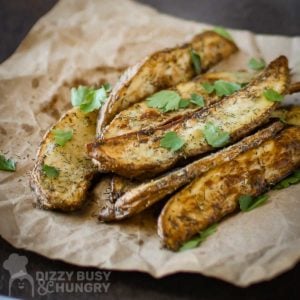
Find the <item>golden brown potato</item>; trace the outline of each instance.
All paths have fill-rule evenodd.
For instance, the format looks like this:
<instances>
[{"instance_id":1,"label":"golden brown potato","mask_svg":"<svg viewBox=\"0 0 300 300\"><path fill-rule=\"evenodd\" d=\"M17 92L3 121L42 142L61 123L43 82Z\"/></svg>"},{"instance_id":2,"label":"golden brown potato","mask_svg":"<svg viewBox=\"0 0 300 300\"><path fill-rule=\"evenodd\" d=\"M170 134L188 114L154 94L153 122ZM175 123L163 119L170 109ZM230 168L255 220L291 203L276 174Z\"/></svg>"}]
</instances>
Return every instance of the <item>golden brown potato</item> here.
<instances>
[{"instance_id":1,"label":"golden brown potato","mask_svg":"<svg viewBox=\"0 0 300 300\"><path fill-rule=\"evenodd\" d=\"M102 207L99 214L99 219L102 221L112 221L124 219L136 214L144 210L165 197L173 193L181 187L189 183L197 177L211 169L226 162L230 161L240 154L251 149L256 147L268 139L273 137L284 128L283 122L275 122L267 127L245 138L239 142L231 146L210 155L204 157L191 163L184 167L175 170L155 179L130 187L127 191L119 189L118 198L114 198L113 205L108 205L109 207Z\"/></svg>"},{"instance_id":2,"label":"golden brown potato","mask_svg":"<svg viewBox=\"0 0 300 300\"><path fill-rule=\"evenodd\" d=\"M128 69L120 79L118 83L114 88L109 98L106 102L103 108L99 113L99 119L97 125L97 135L101 136L104 128L114 118L116 114L159 90L171 87L181 82L187 81L196 76L191 60L190 52L191 48L201 56L201 72L205 72L210 68L222 60L238 50L237 46L231 41L212 31L207 31L195 36L192 41L184 45L170 49L161 50L147 57L142 61L136 65Z\"/></svg>"},{"instance_id":3,"label":"golden brown potato","mask_svg":"<svg viewBox=\"0 0 300 300\"><path fill-rule=\"evenodd\" d=\"M179 110L164 112L158 109L147 106L147 101L144 100L133 105L117 114L107 127L104 129L103 136L105 139L129 133L134 131L143 130L160 126L171 122L177 120L187 114L202 109L202 108L192 103L187 107L181 108ZM205 100L205 106L208 107L220 100L222 97L218 96L214 93L210 94L207 93L201 84L205 82L211 83L217 80L224 80L228 82L240 83L240 84L249 82L251 79L251 74L246 72L216 72L214 73L206 73L197 77L191 81L179 84L174 88L168 89L175 91L184 99L189 99L193 93L203 96Z\"/></svg>"},{"instance_id":4,"label":"golden brown potato","mask_svg":"<svg viewBox=\"0 0 300 300\"><path fill-rule=\"evenodd\" d=\"M85 144L93 140L95 136L97 115L97 111L86 114L82 112L77 108L72 108L45 134L38 151L35 165L31 175L31 185L37 196L37 204L39 208L67 211L72 211L81 208L84 203L87 190L90 185L93 176L97 169L87 155L86 152ZM56 145L52 131L54 129L69 129L73 130L73 138L63 146ZM44 164L54 167L60 171L59 176L55 178L49 177L44 174L42 170Z\"/></svg>"},{"instance_id":5,"label":"golden brown potato","mask_svg":"<svg viewBox=\"0 0 300 300\"><path fill-rule=\"evenodd\" d=\"M194 235L221 219L238 208L238 200L241 195L257 196L265 192L268 187L276 183L286 176L300 165L300 127L290 127L279 133L276 137L266 141L262 144L211 170L195 180L176 194L167 202L160 215L158 222L158 233L164 245L171 250L177 250L184 242L188 240Z\"/></svg>"},{"instance_id":6,"label":"golden brown potato","mask_svg":"<svg viewBox=\"0 0 300 300\"><path fill-rule=\"evenodd\" d=\"M209 108L194 112L186 117L160 127L153 129L129 133L124 135L102 140L98 140L94 143L88 145L88 152L91 157L99 161L103 170L114 172L125 177L134 178L151 177L168 169L175 165L180 160L207 152L213 150L204 137L203 129L208 122L215 124L223 131L229 133L231 142L238 140L269 119L272 112L278 107L278 102L269 101L263 96L263 92L267 89L272 89L281 94L287 93L290 78L289 74L288 63L286 57L282 56L275 60L249 84L244 88L225 98ZM160 146L160 142L166 133L171 131L174 132L184 141L185 145L178 151L174 152Z\"/></svg>"}]
</instances>

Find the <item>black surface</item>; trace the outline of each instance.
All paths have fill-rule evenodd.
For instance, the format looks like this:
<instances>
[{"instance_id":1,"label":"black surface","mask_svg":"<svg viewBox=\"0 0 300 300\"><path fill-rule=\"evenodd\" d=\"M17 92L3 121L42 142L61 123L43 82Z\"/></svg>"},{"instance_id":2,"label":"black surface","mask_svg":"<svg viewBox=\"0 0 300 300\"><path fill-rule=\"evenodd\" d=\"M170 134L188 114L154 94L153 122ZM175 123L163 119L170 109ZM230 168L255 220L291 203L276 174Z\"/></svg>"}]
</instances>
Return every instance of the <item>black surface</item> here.
<instances>
[{"instance_id":1,"label":"black surface","mask_svg":"<svg viewBox=\"0 0 300 300\"><path fill-rule=\"evenodd\" d=\"M112 272L109 282L111 284L107 294L101 294L100 299L234 299L300 299L300 293L299 281L300 275L300 263L294 269L269 282L257 284L245 289L238 288L218 280L204 277L200 275L190 274L177 274L158 280L154 279L148 275L136 272ZM236 28L247 29L264 33L277 33L289 35L300 35L300 19L298 15L300 8L300 1L294 0L245 1L229 0L224 1L210 0L193 1L189 0L142 0L141 2L150 4L164 12L185 18ZM16 48L35 22L57 2L53 0L0 0L0 61L6 59ZM32 276L38 271L48 272L53 271L72 271L76 274L81 271L89 271L92 275L98 270L89 268L81 268L58 261L51 260L30 252L16 249L0 238L0 294L7 295L9 275L2 267L3 262L13 253L25 255L29 261L27 270ZM55 293L41 296L36 295L35 299L97 299L99 295L94 293ZM25 290L20 296L29 298L29 290ZM73 278L71 282L77 282Z\"/></svg>"}]
</instances>

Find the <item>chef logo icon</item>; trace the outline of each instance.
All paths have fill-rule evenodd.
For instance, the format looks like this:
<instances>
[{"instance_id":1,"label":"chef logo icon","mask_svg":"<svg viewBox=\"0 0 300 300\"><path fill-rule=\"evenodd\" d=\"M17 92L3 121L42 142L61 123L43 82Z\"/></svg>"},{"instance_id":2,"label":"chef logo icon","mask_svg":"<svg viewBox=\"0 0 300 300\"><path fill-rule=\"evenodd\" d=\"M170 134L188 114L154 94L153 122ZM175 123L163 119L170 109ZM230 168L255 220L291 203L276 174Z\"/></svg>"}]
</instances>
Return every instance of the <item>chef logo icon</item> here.
<instances>
[{"instance_id":1,"label":"chef logo icon","mask_svg":"<svg viewBox=\"0 0 300 300\"><path fill-rule=\"evenodd\" d=\"M21 256L13 252L9 257L3 264L3 268L7 270L10 274L9 285L9 296L19 296L23 295L29 291L31 291L31 297L34 297L34 281L31 275L27 274L26 265L28 264L28 260L26 256Z\"/></svg>"}]
</instances>

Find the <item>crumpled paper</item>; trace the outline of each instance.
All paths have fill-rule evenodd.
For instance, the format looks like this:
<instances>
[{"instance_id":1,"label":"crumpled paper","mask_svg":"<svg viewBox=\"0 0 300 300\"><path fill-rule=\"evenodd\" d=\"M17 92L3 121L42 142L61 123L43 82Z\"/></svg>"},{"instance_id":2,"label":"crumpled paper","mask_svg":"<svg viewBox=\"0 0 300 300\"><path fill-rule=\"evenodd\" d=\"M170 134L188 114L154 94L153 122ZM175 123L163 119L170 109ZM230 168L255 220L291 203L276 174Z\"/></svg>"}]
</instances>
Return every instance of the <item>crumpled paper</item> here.
<instances>
[{"instance_id":1,"label":"crumpled paper","mask_svg":"<svg viewBox=\"0 0 300 300\"><path fill-rule=\"evenodd\" d=\"M239 213L221 222L217 232L196 249L179 253L174 253L161 248L156 232L156 213L151 210L124 222L116 224L98 224L94 217L97 207L91 198L84 211L70 214L65 214L40 210L33 207L34 196L29 187L28 173L32 169L37 148L43 134L70 106L70 87L82 84L98 84L104 81L115 83L123 70L156 50L185 42L195 34L211 26L167 16L147 7L129 0L94 1L90 0L62 0L44 17L36 24L14 54L0 66L0 152L17 160L17 173L0 172L0 235L14 246L31 250L53 259L58 259L78 265L120 270L136 270L146 272L157 278L180 271L196 272L222 279L239 286L243 286L269 279L294 266L300 258L300 185L270 193L271 197L267 204L248 213ZM258 35L245 31L231 30L232 35L240 48L241 52L220 65L218 69L243 69L250 56L263 56L268 62L282 53L289 58L291 68L297 68L300 48L300 38ZM289 102L299 102L295 96L289 97Z\"/></svg>"}]
</instances>

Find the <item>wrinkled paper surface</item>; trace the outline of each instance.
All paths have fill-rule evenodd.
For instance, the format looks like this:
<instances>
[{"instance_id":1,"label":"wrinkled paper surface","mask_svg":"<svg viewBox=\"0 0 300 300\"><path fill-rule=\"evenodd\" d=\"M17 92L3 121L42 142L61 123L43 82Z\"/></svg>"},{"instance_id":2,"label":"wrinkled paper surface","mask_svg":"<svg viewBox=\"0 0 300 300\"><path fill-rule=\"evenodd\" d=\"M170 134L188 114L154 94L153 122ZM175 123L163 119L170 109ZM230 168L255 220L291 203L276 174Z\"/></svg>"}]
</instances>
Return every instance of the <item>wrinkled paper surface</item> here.
<instances>
[{"instance_id":1,"label":"wrinkled paper surface","mask_svg":"<svg viewBox=\"0 0 300 300\"><path fill-rule=\"evenodd\" d=\"M149 273L156 278L179 271L195 272L219 278L240 286L246 286L252 283L268 279L294 266L300 258L300 185L270 193L271 197L267 204L249 213L240 213L226 219L219 225L217 233L213 235L197 249L179 253L174 253L161 248L156 232L157 213L151 210L127 221L117 224L98 224L95 219L96 206L91 199L87 207L80 213L64 214L40 210L33 207L34 196L29 187L29 172L33 166L36 150L43 134L70 106L70 87L82 84L98 84L104 81L115 83L122 71L152 52L162 48L175 46L189 40L193 35L210 26L163 15L150 8L128 0L88 0L63 0L34 26L14 55L0 66L0 152L17 160L17 173L0 172L0 235L15 246L31 250L53 259L59 259L78 265L120 270L136 270ZM289 59L291 68L299 67L300 38L255 35L246 31L232 31L232 35L242 51L221 65L218 69L244 69L249 57L260 55L269 61L284 53ZM297 95L289 98L290 102L298 102Z\"/></svg>"}]
</instances>

